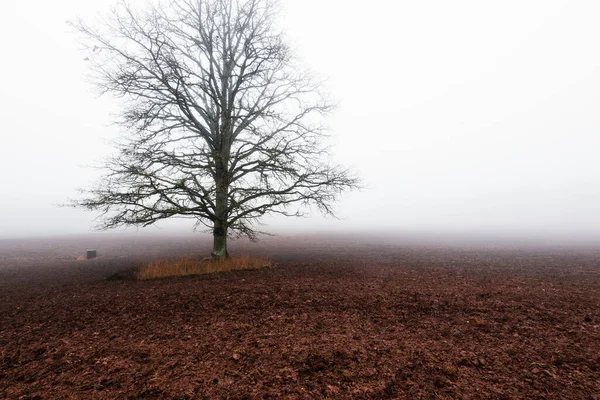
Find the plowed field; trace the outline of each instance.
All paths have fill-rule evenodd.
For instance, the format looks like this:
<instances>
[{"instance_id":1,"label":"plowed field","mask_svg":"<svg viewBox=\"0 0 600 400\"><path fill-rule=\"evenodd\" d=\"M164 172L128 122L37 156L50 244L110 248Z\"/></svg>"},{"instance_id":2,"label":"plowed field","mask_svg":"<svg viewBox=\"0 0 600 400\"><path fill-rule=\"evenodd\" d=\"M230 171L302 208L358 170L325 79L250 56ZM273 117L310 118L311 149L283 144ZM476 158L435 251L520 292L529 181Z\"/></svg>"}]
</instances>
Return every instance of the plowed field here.
<instances>
[{"instance_id":1,"label":"plowed field","mask_svg":"<svg viewBox=\"0 0 600 400\"><path fill-rule=\"evenodd\" d=\"M276 266L268 269L156 281L132 281L127 272L143 260L191 255L205 256L209 251L207 240L190 237L153 238L95 237L0 241L0 398L49 399L72 398L112 399L139 398L216 399L388 399L600 399L600 248L576 248L464 245L422 245L400 241L351 237L269 237L257 245L235 241L231 253L269 256ZM89 247L97 248L100 257L94 260L76 260Z\"/></svg>"}]
</instances>

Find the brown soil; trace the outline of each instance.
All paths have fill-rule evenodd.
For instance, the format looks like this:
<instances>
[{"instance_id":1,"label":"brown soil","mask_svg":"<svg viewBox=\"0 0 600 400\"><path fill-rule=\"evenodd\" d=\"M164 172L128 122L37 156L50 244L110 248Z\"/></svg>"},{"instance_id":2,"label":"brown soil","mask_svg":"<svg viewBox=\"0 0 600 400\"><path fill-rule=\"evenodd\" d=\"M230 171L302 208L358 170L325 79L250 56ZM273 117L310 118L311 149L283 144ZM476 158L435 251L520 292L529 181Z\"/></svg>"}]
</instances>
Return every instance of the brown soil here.
<instances>
[{"instance_id":1,"label":"brown soil","mask_svg":"<svg viewBox=\"0 0 600 400\"><path fill-rule=\"evenodd\" d=\"M234 243L231 252L267 256L277 264L275 268L157 281L131 281L127 272L141 261L165 256L202 255L209 244L194 238L67 238L21 241L0 241L0 398L68 398L121 399L125 398L338 399L431 398L460 399L600 399L600 249L461 246L433 246L346 237L332 239L292 237L267 239L257 245ZM98 247L99 259L77 260L87 247Z\"/></svg>"}]
</instances>

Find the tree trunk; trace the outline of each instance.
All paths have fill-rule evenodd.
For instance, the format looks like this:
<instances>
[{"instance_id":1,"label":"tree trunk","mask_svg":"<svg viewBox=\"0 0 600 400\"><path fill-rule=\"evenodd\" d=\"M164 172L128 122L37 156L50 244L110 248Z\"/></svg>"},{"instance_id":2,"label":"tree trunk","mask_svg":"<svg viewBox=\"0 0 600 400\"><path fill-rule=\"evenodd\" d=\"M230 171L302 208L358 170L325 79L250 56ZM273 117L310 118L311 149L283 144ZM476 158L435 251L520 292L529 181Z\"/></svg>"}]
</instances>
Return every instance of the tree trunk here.
<instances>
[{"instance_id":1,"label":"tree trunk","mask_svg":"<svg viewBox=\"0 0 600 400\"><path fill-rule=\"evenodd\" d=\"M229 186L227 182L227 176L226 157L220 156L217 161L216 170L216 187L215 210L216 219L213 226L213 250L211 254L213 259L222 260L229 258L227 247L228 215L228 194Z\"/></svg>"},{"instance_id":2,"label":"tree trunk","mask_svg":"<svg viewBox=\"0 0 600 400\"><path fill-rule=\"evenodd\" d=\"M230 257L229 256L227 249L227 188L221 186L221 190L217 189L216 198L216 212L217 220L214 221L213 230L213 249L211 255L213 259L223 260Z\"/></svg>"},{"instance_id":3,"label":"tree trunk","mask_svg":"<svg viewBox=\"0 0 600 400\"><path fill-rule=\"evenodd\" d=\"M213 259L219 260L223 260L229 258L227 247L227 230L219 226L218 227L216 222L213 231L213 249L211 255Z\"/></svg>"}]
</instances>

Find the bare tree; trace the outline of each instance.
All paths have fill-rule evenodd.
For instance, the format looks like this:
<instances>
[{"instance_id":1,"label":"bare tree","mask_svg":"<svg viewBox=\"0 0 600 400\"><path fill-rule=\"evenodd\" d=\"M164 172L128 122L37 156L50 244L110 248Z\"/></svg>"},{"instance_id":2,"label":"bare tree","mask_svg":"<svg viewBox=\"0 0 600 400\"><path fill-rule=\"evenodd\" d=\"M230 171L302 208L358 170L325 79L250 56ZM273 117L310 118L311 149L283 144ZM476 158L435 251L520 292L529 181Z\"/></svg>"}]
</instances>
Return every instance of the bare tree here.
<instances>
[{"instance_id":1,"label":"bare tree","mask_svg":"<svg viewBox=\"0 0 600 400\"><path fill-rule=\"evenodd\" d=\"M323 118L333 107L319 91L320 82L298 66L282 36L275 26L276 9L270 0L173 0L169 2L157 1L140 11L123 1L97 28L80 21L73 23L86 46L94 83L102 92L115 95L124 101L119 121L126 129L127 135L119 142L117 155L106 162L107 175L71 205L102 212L102 228L130 225L146 226L170 217L189 217L212 229L214 240L212 257L228 258L227 235L247 236L253 240L259 232L254 228L261 217L269 213L300 217L305 206L316 206L326 214L332 214L332 205L342 192L357 187L359 182L348 170L329 164Z\"/></svg>"}]
</instances>

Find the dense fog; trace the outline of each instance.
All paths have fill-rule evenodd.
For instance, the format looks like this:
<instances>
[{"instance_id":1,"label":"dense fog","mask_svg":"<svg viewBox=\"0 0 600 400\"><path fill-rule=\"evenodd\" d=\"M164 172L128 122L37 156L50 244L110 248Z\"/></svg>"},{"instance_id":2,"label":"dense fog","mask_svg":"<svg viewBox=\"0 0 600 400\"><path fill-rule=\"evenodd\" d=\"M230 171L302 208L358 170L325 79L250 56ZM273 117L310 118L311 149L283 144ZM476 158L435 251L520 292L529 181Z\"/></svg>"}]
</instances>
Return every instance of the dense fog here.
<instances>
[{"instance_id":1,"label":"dense fog","mask_svg":"<svg viewBox=\"0 0 600 400\"><path fill-rule=\"evenodd\" d=\"M265 218L265 230L275 232L347 231L368 232L414 232L472 236L594 238L600 234L600 165L597 154L600 147L600 52L598 48L600 3L585 1L509 1L496 3L473 1L426 1L422 2L283 0L281 24L301 61L317 74L328 79L327 90L340 104L329 120L335 161L352 167L363 179L364 189L344 196L337 208L339 219L323 218L316 212L306 219ZM91 167L111 153L111 141L121 132L113 123L117 103L108 96L100 97L86 80L86 64L75 35L66 22L79 16L89 20L109 9L113 1L37 0L26 2L8 2L0 7L0 42L4 56L1 66L0 113L3 122L0 145L0 238L91 232L96 214L58 207L99 177L100 171ZM193 221L175 220L148 229L149 233L191 232Z\"/></svg>"}]
</instances>

